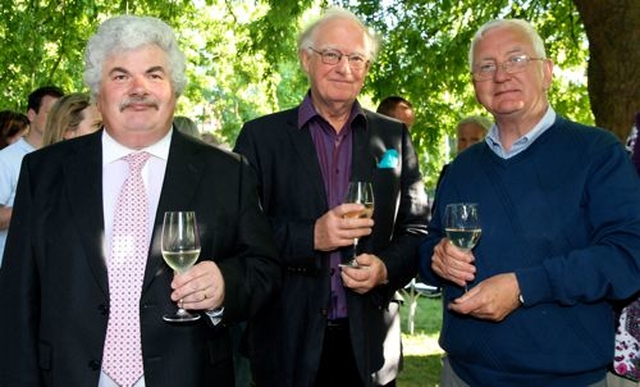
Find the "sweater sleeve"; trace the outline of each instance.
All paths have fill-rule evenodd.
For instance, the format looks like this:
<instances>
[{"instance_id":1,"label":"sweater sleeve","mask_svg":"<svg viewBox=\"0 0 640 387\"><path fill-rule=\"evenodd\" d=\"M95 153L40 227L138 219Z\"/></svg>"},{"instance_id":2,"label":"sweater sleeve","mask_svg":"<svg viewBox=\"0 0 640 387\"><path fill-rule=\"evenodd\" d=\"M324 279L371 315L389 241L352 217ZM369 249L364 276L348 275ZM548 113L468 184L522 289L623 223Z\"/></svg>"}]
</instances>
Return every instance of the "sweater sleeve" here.
<instances>
[{"instance_id":1,"label":"sweater sleeve","mask_svg":"<svg viewBox=\"0 0 640 387\"><path fill-rule=\"evenodd\" d=\"M558 236L567 244L574 247L543 260L541 264L516 270L519 285L527 305L548 302L555 302L565 305L594 302L603 299L615 300L629 297L640 289L640 264L640 182L622 146L616 140L607 140L605 145L599 144L586 159L588 164L574 174L584 174L584 185L576 188L582 190L579 203L563 202L568 214L578 213L570 217L575 223L575 234L580 234L584 230L585 244L579 238L570 234ZM579 206L578 211L571 207Z\"/></svg>"}]
</instances>

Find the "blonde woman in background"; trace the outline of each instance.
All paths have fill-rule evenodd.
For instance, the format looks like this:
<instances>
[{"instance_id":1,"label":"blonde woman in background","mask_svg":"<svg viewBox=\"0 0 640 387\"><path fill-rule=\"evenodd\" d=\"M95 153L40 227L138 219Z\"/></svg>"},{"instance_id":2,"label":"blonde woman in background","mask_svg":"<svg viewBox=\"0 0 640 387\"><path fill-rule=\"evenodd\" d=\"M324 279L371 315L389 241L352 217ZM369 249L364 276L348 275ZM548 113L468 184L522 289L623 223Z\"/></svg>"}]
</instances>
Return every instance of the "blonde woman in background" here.
<instances>
[{"instance_id":1,"label":"blonde woman in background","mask_svg":"<svg viewBox=\"0 0 640 387\"><path fill-rule=\"evenodd\" d=\"M52 108L48 116L43 141L43 146L95 132L101 127L101 117L95 105L91 103L89 95L84 93L71 93L59 99Z\"/></svg>"}]
</instances>

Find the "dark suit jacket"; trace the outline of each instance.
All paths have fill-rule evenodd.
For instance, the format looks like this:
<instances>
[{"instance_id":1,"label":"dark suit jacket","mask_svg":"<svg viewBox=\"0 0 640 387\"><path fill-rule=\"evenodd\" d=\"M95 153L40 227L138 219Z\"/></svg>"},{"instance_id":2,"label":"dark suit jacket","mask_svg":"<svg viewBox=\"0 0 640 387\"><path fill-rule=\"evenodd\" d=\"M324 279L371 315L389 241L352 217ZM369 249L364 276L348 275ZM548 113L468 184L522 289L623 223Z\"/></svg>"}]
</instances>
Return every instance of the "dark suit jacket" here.
<instances>
[{"instance_id":1,"label":"dark suit jacket","mask_svg":"<svg viewBox=\"0 0 640 387\"><path fill-rule=\"evenodd\" d=\"M146 386L233 386L232 350L226 324L253 316L274 294L281 283L281 273L267 219L260 210L254 176L249 167L237 156L192 139L174 130L146 270L140 305L140 317ZM109 290L103 245L102 158L101 136L100 132L48 147L26 156L22 167L3 266L0 272L0 308L5 311L0 319L0 386L97 386L108 317ZM159 248L159 232L165 210L196 210L200 228L202 247L200 260L214 260L219 266L225 279L224 322L214 328L206 316L195 323L171 324L162 320L162 313L175 310L176 306L170 299L172 271L162 260Z\"/></svg>"},{"instance_id":2,"label":"dark suit jacket","mask_svg":"<svg viewBox=\"0 0 640 387\"><path fill-rule=\"evenodd\" d=\"M329 254L313 250L314 222L329 209L315 147L308 129L297 129L298 108L262 117L245 124L236 143L236 151L246 156L257 172L262 202L275 234L276 243L286 267L281 297L275 306L264 311L248 328L248 351L258 386L298 387L311 386L318 369L330 299ZM347 290L350 331L359 371L367 385L383 384L395 378L401 361L400 328L397 302L392 302L394 293L415 277L417 269L417 244L426 232L427 203L415 152L407 129L399 122L365 110L366 119L356 118L353 141L352 176L372 178L375 201L373 234L360 240L359 252L375 253L387 265L389 282L362 296ZM398 151L398 164L393 168L377 168L385 151L391 149Z\"/></svg>"}]
</instances>

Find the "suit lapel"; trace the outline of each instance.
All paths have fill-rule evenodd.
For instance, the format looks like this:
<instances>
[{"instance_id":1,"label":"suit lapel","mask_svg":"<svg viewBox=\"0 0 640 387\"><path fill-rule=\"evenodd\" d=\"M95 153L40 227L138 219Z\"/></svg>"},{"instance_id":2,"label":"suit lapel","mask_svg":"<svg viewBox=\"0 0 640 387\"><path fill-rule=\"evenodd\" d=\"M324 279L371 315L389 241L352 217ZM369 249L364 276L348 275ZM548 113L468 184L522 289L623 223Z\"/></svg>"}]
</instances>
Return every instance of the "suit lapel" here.
<instances>
[{"instance_id":1,"label":"suit lapel","mask_svg":"<svg viewBox=\"0 0 640 387\"><path fill-rule=\"evenodd\" d=\"M170 149L158 207L155 215L154 230L152 236L150 250L144 280L143 293L157 275L169 269L162 259L160 245L162 223L165 211L189 210L189 204L202 177L204 162L199 160L197 148L184 137L185 136L174 129L172 137Z\"/></svg>"},{"instance_id":2,"label":"suit lapel","mask_svg":"<svg viewBox=\"0 0 640 387\"><path fill-rule=\"evenodd\" d=\"M374 169L376 165L376 161L372 151L371 137L372 129L371 127L366 125L366 119L359 120L353 124L353 146L352 161L351 180L359 180L372 181Z\"/></svg>"},{"instance_id":3,"label":"suit lapel","mask_svg":"<svg viewBox=\"0 0 640 387\"><path fill-rule=\"evenodd\" d=\"M328 204L326 199L325 190L322 174L318 161L316 149L308 129L299 129L297 126L297 114L298 110L295 109L291 111L294 112L287 120L286 124L289 130L290 137L303 169L307 171L306 175L313 186L310 193L314 198L316 203L321 203L323 210L327 208Z\"/></svg>"},{"instance_id":4,"label":"suit lapel","mask_svg":"<svg viewBox=\"0 0 640 387\"><path fill-rule=\"evenodd\" d=\"M70 215L77 225L86 254L87 260L93 276L106 296L108 293L108 284L104 246L104 231L102 185L102 147L101 143L102 131L87 136L86 141L74 141L74 152L64 162L67 166L64 170L63 181L68 197L76 204L70 205Z\"/></svg>"}]
</instances>

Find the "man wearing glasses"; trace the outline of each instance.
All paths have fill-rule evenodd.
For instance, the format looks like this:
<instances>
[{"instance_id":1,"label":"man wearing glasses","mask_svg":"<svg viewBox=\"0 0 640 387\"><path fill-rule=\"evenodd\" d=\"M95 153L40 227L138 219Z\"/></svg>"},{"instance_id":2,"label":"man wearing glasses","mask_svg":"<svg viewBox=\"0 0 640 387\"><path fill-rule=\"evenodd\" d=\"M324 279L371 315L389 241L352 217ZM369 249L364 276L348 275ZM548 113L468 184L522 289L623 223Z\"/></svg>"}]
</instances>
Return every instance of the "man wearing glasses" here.
<instances>
[{"instance_id":1,"label":"man wearing glasses","mask_svg":"<svg viewBox=\"0 0 640 387\"><path fill-rule=\"evenodd\" d=\"M546 56L542 39L529 23L519 20L496 20L486 24L475 34L470 51L471 74L477 99L496 120L485 141L472 146L457 156L448 169L437 192L438 204L429 225L429 235L420 247L420 271L425 281L443 286L445 307L440 343L447 355L443 364L442 386L606 386L606 372L613 359L615 326L613 303L630 297L640 290L640 182L621 143L610 132L576 123L558 115L549 104L547 94L552 82L553 63ZM482 234L475 249L464 252L452 245L446 237L442 222L445 205L455 202L473 202L479 205Z\"/></svg>"},{"instance_id":2,"label":"man wearing glasses","mask_svg":"<svg viewBox=\"0 0 640 387\"><path fill-rule=\"evenodd\" d=\"M263 207L270 220L281 257L285 264L285 278L280 299L248 327L248 352L257 386L297 387L328 386L393 386L400 367L401 353L398 301L394 294L414 277L417 271L417 245L426 231L427 204L415 152L406 125L362 108L356 100L378 47L376 39L352 13L336 9L330 11L303 32L298 41L299 59L310 83L310 91L298 107L266 116L245 124L237 141L235 150L245 155L257 172ZM365 209L361 204L342 204L349 180L366 180L372 182L375 200L373 219L345 217L348 213ZM360 268L340 268L339 263L353 255L354 238L358 238L357 259Z\"/></svg>"}]
</instances>

